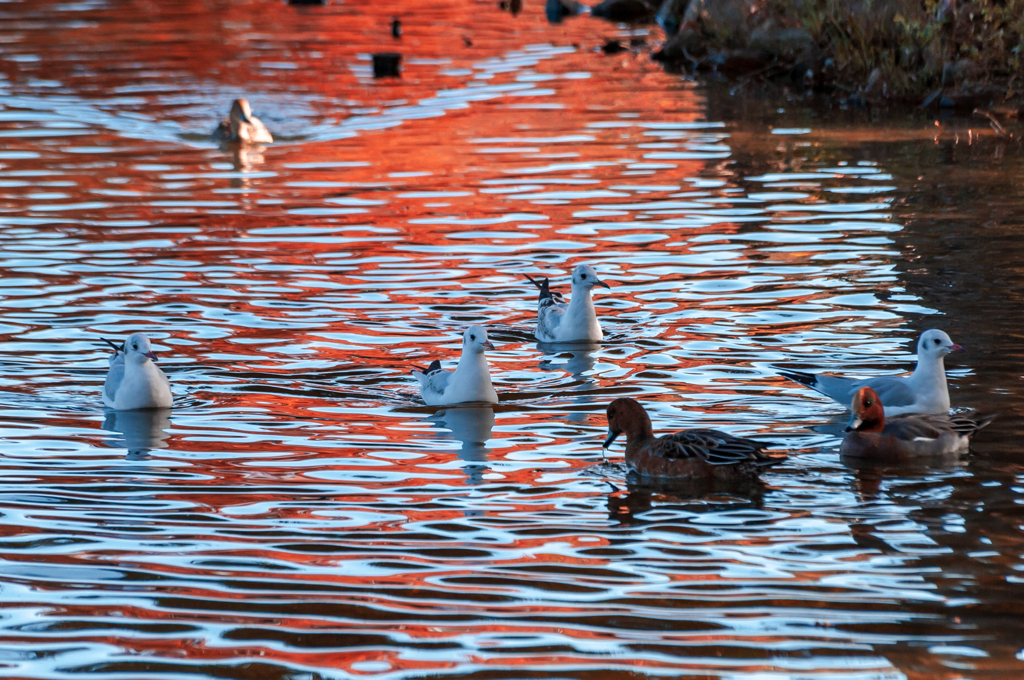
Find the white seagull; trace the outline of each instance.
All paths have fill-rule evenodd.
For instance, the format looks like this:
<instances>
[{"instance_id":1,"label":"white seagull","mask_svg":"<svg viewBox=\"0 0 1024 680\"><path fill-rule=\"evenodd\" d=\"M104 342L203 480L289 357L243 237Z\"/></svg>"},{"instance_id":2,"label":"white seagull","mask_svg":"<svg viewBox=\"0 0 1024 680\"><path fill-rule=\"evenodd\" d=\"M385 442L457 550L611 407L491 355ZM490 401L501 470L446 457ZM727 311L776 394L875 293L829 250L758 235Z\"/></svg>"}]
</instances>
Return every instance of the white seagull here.
<instances>
[{"instance_id":1,"label":"white seagull","mask_svg":"<svg viewBox=\"0 0 1024 680\"><path fill-rule=\"evenodd\" d=\"M484 353L485 349L494 349L493 344L488 341L486 332L481 326L470 326L463 335L463 351L455 371L441 369L440 361L434 360L426 370L416 369L411 372L420 383L421 396L428 405L448 405L469 402L481 402L498 403L498 398L491 381L488 364Z\"/></svg>"},{"instance_id":2,"label":"white seagull","mask_svg":"<svg viewBox=\"0 0 1024 680\"><path fill-rule=\"evenodd\" d=\"M922 333L917 346L917 365L910 376L885 376L862 380L822 374L812 374L788 370L779 370L780 375L816 390L849 408L860 388L869 386L881 400L886 417L908 414L946 414L951 406L944 366L944 357L952 351L964 351L963 347L953 342L945 332L932 328Z\"/></svg>"},{"instance_id":3,"label":"white seagull","mask_svg":"<svg viewBox=\"0 0 1024 680\"><path fill-rule=\"evenodd\" d=\"M157 357L152 351L150 340L143 334L137 333L130 336L123 346L119 347L108 340L104 339L115 351L109 360L109 369L104 386L103 399L105 406L118 410L128 410L152 408L170 408L172 404L172 397L167 376L153 363Z\"/></svg>"},{"instance_id":4,"label":"white seagull","mask_svg":"<svg viewBox=\"0 0 1024 680\"><path fill-rule=\"evenodd\" d=\"M609 285L599 280L596 272L591 266L581 264L574 269L572 276L572 298L567 304L560 293L550 291L547 278L539 283L527 275L527 279L539 289L538 310L538 321L535 336L539 342L556 343L581 342L597 342L603 340L603 333L596 315L591 296L591 290L595 285L611 289Z\"/></svg>"},{"instance_id":5,"label":"white seagull","mask_svg":"<svg viewBox=\"0 0 1024 680\"><path fill-rule=\"evenodd\" d=\"M273 137L260 120L252 115L249 103L246 99L237 99L233 101L228 118L222 121L214 131L212 137L214 141L225 143L256 144L273 142Z\"/></svg>"}]
</instances>

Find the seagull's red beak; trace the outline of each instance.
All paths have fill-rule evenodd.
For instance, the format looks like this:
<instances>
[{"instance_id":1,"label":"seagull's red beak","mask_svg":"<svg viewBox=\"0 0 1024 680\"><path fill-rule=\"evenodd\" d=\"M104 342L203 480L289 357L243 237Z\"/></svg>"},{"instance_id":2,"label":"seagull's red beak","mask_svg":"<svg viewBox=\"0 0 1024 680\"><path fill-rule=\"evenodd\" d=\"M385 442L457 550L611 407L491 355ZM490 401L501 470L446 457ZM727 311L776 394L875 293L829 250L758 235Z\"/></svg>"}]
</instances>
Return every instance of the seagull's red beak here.
<instances>
[{"instance_id":1,"label":"seagull's red beak","mask_svg":"<svg viewBox=\"0 0 1024 680\"><path fill-rule=\"evenodd\" d=\"M953 351L966 352L966 350L962 345L954 343L950 348L952 352Z\"/></svg>"},{"instance_id":2,"label":"seagull's red beak","mask_svg":"<svg viewBox=\"0 0 1024 680\"><path fill-rule=\"evenodd\" d=\"M151 352L145 352L144 355L145 356L151 360L155 362L158 361L157 356L154 352L150 351Z\"/></svg>"}]
</instances>

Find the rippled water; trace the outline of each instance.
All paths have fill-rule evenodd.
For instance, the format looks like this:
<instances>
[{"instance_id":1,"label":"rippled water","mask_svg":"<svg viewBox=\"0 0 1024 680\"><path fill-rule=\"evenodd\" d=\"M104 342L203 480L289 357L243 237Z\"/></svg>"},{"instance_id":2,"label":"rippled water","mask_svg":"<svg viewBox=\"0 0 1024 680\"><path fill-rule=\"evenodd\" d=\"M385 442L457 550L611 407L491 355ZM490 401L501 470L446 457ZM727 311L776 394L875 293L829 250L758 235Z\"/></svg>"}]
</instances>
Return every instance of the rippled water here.
<instances>
[{"instance_id":1,"label":"rippled water","mask_svg":"<svg viewBox=\"0 0 1024 680\"><path fill-rule=\"evenodd\" d=\"M595 47L630 30L584 18L551 28L536 1L515 18L485 1L297 8L278 2L96 2L0 4L0 512L0 676L11 678L627 678L650 677L855 679L1020 677L1024 671L1021 410L1024 175L1018 143L1000 141L977 119L888 118L761 98L752 86L702 88L658 69L643 53L604 56ZM838 459L843 409L775 375L776 365L871 374L909 369L918 332L941 327L971 351L949 364L954 406L1002 411L963 464L945 468L853 469ZM633 486L600 458L605 404L620 394L643 399L660 429L707 426L784 442L794 453L753 491L696 496ZM523 275L546 275L562 285L579 262L592 263L613 288L596 296L607 341L594 352L540 347L531 339L536 297ZM489 355L500 406L438 410L421 405L409 370L434 358L456 359L462 328L485 323L498 348ZM138 330L151 335L176 393L173 413L104 413L99 395L108 357L99 337L122 338ZM243 94L279 140L263 149L232 153L204 141L233 98ZM404 53L402 79L373 81L368 54L383 49ZM388 35L393 13L403 17L403 40Z\"/></svg>"}]
</instances>

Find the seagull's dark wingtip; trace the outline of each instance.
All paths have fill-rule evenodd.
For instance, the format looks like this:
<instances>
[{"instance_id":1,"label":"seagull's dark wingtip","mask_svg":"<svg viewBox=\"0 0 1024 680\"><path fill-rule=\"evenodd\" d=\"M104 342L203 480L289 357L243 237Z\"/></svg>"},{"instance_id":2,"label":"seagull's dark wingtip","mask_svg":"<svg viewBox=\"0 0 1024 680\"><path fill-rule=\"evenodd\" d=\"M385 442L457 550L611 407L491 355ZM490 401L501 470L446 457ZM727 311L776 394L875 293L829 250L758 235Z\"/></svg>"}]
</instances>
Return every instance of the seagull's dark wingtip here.
<instances>
[{"instance_id":1,"label":"seagull's dark wingtip","mask_svg":"<svg viewBox=\"0 0 1024 680\"><path fill-rule=\"evenodd\" d=\"M812 389L816 388L817 382L817 375L815 374L808 373L786 369L777 369L778 374L788 379L798 383L812 388Z\"/></svg>"},{"instance_id":2,"label":"seagull's dark wingtip","mask_svg":"<svg viewBox=\"0 0 1024 680\"><path fill-rule=\"evenodd\" d=\"M559 302L561 302L562 297L559 293L551 291L549 285L549 279L545 278L539 283L531 277L524 273L524 276L534 285L539 289L539 301L542 302L547 299L554 299Z\"/></svg>"}]
</instances>

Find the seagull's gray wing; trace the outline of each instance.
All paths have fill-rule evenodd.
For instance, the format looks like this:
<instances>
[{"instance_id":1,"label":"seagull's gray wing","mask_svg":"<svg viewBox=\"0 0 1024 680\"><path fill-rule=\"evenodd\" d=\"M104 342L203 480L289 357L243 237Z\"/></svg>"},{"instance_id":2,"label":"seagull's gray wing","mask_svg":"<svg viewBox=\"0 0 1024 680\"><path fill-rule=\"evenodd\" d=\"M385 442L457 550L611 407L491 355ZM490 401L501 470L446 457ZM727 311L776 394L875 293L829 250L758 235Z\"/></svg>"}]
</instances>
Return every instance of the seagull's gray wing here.
<instances>
[{"instance_id":1,"label":"seagull's gray wing","mask_svg":"<svg viewBox=\"0 0 1024 680\"><path fill-rule=\"evenodd\" d=\"M538 322L537 335L541 337L546 336L552 338L557 337L557 330L560 326L569 304L550 302L546 304L542 303L539 307L538 312Z\"/></svg>"},{"instance_id":2,"label":"seagull's gray wing","mask_svg":"<svg viewBox=\"0 0 1024 680\"><path fill-rule=\"evenodd\" d=\"M879 377L866 380L857 380L830 375L818 374L815 389L845 406L849 408L856 392L862 387L868 386L877 393L885 408L912 406L917 400L917 396L908 385L905 378L895 377Z\"/></svg>"},{"instance_id":3,"label":"seagull's gray wing","mask_svg":"<svg viewBox=\"0 0 1024 680\"><path fill-rule=\"evenodd\" d=\"M117 391L123 379L125 371L125 362L124 355L119 352L110 358L108 374L105 381L104 388L105 401L113 402Z\"/></svg>"},{"instance_id":4,"label":"seagull's gray wing","mask_svg":"<svg viewBox=\"0 0 1024 680\"><path fill-rule=\"evenodd\" d=\"M882 401L883 406L887 408L896 407L904 407L913 405L917 400L918 395L911 389L905 379L889 377L880 377L864 381L857 386L867 386L874 390ZM849 395L851 402L853 395Z\"/></svg>"},{"instance_id":5,"label":"seagull's gray wing","mask_svg":"<svg viewBox=\"0 0 1024 680\"><path fill-rule=\"evenodd\" d=\"M439 370L425 376L423 383L423 394L431 393L440 396L448 386L455 371L443 370Z\"/></svg>"}]
</instances>

